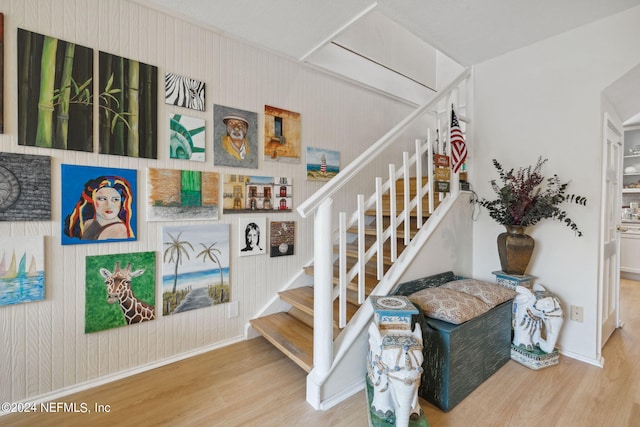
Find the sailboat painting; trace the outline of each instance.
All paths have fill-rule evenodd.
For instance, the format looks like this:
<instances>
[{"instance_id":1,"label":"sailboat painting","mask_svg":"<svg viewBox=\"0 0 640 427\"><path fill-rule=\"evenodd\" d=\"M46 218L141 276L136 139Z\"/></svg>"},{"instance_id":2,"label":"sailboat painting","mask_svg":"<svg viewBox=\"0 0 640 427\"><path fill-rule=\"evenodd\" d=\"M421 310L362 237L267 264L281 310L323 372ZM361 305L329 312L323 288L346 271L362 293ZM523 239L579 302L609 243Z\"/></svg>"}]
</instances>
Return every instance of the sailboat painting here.
<instances>
[{"instance_id":1,"label":"sailboat painting","mask_svg":"<svg viewBox=\"0 0 640 427\"><path fill-rule=\"evenodd\" d=\"M44 237L0 237L0 306L9 305L43 300L45 288L44 255Z\"/></svg>"}]
</instances>

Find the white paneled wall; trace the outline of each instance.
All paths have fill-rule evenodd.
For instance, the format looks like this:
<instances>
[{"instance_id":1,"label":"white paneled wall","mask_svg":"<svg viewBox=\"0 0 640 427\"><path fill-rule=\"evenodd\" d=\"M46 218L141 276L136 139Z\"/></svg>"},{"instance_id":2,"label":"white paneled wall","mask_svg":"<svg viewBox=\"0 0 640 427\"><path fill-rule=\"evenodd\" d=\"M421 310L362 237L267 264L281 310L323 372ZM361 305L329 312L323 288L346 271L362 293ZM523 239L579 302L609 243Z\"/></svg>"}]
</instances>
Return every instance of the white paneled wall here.
<instances>
[{"instance_id":1,"label":"white paneled wall","mask_svg":"<svg viewBox=\"0 0 640 427\"><path fill-rule=\"evenodd\" d=\"M239 317L229 318L227 304L165 317L159 315L155 321L89 334L84 334L85 298L84 278L85 256L155 250L159 261L155 276L160 284L162 247L161 236L162 226L178 223L146 222L146 167L207 170L227 173L293 177L294 207L320 187L323 183L305 181L304 146L316 146L340 151L343 166L410 112L406 105L318 72L299 63L222 36L214 32L156 10L123 0L0 0L0 12L4 13L4 92L5 133L0 136L0 151L52 156L51 192L52 202L52 220L48 222L0 222L0 236L45 236L46 274L45 301L0 307L0 401L20 401L59 394L242 339L245 324L312 258L312 222L303 220L294 212L268 214L267 220L296 220L296 255L271 259L267 256L237 257L237 215L223 214L218 222L231 224L231 299L239 305ZM158 66L159 100L165 95L161 81L165 72L172 72L206 82L206 112L200 112L159 104L159 147L157 160L139 159L97 154L97 105L94 120L95 153L88 153L17 146L17 27L73 42L94 49L96 76L99 50ZM61 246L60 241L60 224L65 214L61 210L61 186L60 167L63 163L137 169L138 173L138 240L134 242ZM295 165L260 161L259 169L214 168L212 158L213 103L258 112L262 126L264 104L299 112L301 116L303 155L301 164ZM206 119L206 163L171 160L168 155L166 122L169 113L177 112ZM156 304L160 308L161 292L158 285ZM411 147L415 134L406 140ZM260 128L259 135L261 149L263 132ZM377 174L386 174L386 167Z\"/></svg>"}]
</instances>

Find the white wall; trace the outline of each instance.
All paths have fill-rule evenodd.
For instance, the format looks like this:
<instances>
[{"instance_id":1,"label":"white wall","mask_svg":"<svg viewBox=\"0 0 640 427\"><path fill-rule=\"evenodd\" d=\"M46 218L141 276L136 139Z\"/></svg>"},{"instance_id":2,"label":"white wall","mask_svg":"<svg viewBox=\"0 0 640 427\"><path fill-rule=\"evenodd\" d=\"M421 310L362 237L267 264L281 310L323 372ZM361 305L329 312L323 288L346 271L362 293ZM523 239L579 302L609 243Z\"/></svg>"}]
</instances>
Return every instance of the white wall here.
<instances>
[{"instance_id":1,"label":"white wall","mask_svg":"<svg viewBox=\"0 0 640 427\"><path fill-rule=\"evenodd\" d=\"M597 364L601 353L597 347L597 293L601 174L601 91L640 62L640 51L636 43L640 36L640 6L628 11L504 55L475 66L474 142L472 180L475 189L481 197L494 197L488 181L497 177L490 160L496 158L507 168L531 165L541 156L550 158L543 170L547 174L557 173L563 181L572 180L567 191L587 196L587 207L566 205L569 216L575 220L584 233L583 237L575 237L571 230L559 222L546 221L531 229L530 234L536 239L536 246L528 272L560 297L567 311L570 304L585 307L584 324L566 320L559 342L561 349L568 354ZM474 277L492 279L491 271L500 270L495 237L503 230L483 209L474 228Z\"/></svg>"},{"instance_id":2,"label":"white wall","mask_svg":"<svg viewBox=\"0 0 640 427\"><path fill-rule=\"evenodd\" d=\"M145 168L152 167L201 170L269 176L293 176L294 207L323 184L305 181L304 154L300 166L260 161L259 170L249 170L213 167L211 142L213 103L258 112L262 126L264 104L300 112L303 146L318 146L340 151L343 167L410 112L406 105L320 73L292 60L274 55L157 11L123 0L0 0L0 12L4 13L5 57L4 95L5 133L0 136L0 151L45 155L52 157L52 221L0 223L0 236L46 236L46 301L0 308L0 401L32 400L87 386L157 364L242 339L244 325L312 256L312 222L301 219L295 212L267 214L267 220L293 220L297 222L296 256L278 258L233 256L231 260L232 301L239 303L239 317L229 318L228 304L155 319L154 321L86 335L84 331L84 256L144 251L162 252L161 227L178 223L146 223L145 200L138 200L138 242L60 246L61 196L60 164L97 165L137 169L140 197L146 194ZM159 66L159 78L171 72L206 82L207 110L202 113L174 108L159 102L159 159L152 160L45 149L17 145L16 33L18 27L66 40L94 49L96 73L99 50ZM207 160L204 164L170 160L167 153L167 130L161 123L173 111L206 119ZM222 215L218 222L231 224L231 253L238 251L235 240L238 215ZM159 288L155 299L158 307L161 300ZM406 141L411 147L416 134ZM160 97L165 93L159 82ZM93 139L98 140L97 125ZM160 280L159 266L155 276Z\"/></svg>"}]
</instances>

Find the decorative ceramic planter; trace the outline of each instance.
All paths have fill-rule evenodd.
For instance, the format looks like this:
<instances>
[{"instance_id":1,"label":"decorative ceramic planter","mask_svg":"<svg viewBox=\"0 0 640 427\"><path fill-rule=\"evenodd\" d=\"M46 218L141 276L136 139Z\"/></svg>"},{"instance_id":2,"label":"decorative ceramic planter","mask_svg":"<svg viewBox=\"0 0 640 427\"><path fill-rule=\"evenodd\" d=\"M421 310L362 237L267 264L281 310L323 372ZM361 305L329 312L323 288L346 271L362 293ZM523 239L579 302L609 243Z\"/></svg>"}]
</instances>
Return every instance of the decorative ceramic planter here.
<instances>
[{"instance_id":1,"label":"decorative ceramic planter","mask_svg":"<svg viewBox=\"0 0 640 427\"><path fill-rule=\"evenodd\" d=\"M521 226L515 226L505 225L507 231L498 235L497 240L498 252L502 271L509 274L518 275L524 275L532 254L535 244L534 239L525 233L525 227Z\"/></svg>"}]
</instances>

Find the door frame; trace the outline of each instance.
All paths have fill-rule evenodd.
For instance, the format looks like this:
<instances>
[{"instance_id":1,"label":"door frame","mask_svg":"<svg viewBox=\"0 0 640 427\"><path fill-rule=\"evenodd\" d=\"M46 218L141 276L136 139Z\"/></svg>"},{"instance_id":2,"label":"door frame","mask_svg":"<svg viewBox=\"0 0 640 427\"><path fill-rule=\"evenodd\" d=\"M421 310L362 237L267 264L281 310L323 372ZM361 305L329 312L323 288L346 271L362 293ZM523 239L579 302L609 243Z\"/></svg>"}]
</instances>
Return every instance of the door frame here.
<instances>
[{"instance_id":1,"label":"door frame","mask_svg":"<svg viewBox=\"0 0 640 427\"><path fill-rule=\"evenodd\" d=\"M621 204L623 152L624 148L624 129L620 120L605 111L603 116L602 129L602 178L600 235L599 242L598 295L597 338L597 356L602 362L602 348L612 334L608 333L606 337L603 336L603 316L605 309L605 299L608 286L614 286L612 291L614 310L614 330L624 325L620 318L620 233L617 229L620 221L609 216L607 209L612 207L606 204L610 199L616 210ZM608 140L614 136L620 145L617 176L611 178L609 171L607 148ZM615 272L608 277L605 273L606 267L605 261L606 257L605 244L608 240L607 233L613 233L615 237L614 259L613 263ZM618 182L618 189L615 195L609 195L610 188L608 181L613 178ZM612 277L613 283L608 283Z\"/></svg>"}]
</instances>

